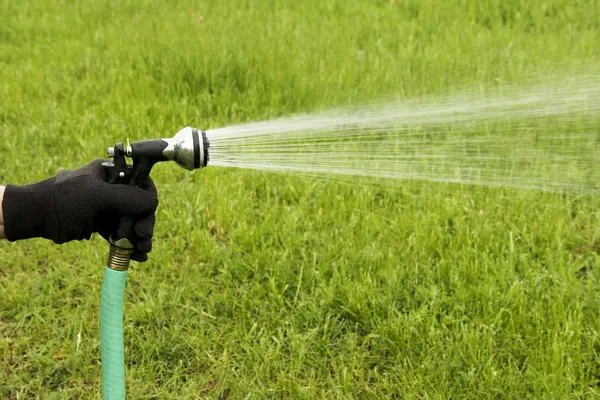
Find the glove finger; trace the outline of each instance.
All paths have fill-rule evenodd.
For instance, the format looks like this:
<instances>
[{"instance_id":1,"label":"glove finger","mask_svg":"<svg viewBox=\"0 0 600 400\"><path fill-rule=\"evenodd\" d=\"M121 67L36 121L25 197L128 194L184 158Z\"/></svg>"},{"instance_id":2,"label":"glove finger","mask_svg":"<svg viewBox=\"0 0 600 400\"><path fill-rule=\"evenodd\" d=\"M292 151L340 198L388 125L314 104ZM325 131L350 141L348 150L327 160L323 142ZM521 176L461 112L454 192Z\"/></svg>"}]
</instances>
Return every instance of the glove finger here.
<instances>
[{"instance_id":1,"label":"glove finger","mask_svg":"<svg viewBox=\"0 0 600 400\"><path fill-rule=\"evenodd\" d=\"M153 244L152 239L149 239L145 240L140 240L136 242L135 247L135 252L138 253L147 253L151 252Z\"/></svg>"},{"instance_id":2,"label":"glove finger","mask_svg":"<svg viewBox=\"0 0 600 400\"><path fill-rule=\"evenodd\" d=\"M156 218L155 214L152 214L147 217L138 220L136 223L134 228L136 236L141 240L151 239L152 237Z\"/></svg>"},{"instance_id":3,"label":"glove finger","mask_svg":"<svg viewBox=\"0 0 600 400\"><path fill-rule=\"evenodd\" d=\"M136 252L134 252L131 257L132 260L139 262L146 262L148 259L148 255L144 253Z\"/></svg>"},{"instance_id":4,"label":"glove finger","mask_svg":"<svg viewBox=\"0 0 600 400\"><path fill-rule=\"evenodd\" d=\"M107 183L102 183L99 192L103 197L99 200L99 206L122 214L133 215L150 215L156 211L158 204L158 199L155 193L152 193L134 186L116 184L112 185Z\"/></svg>"}]
</instances>

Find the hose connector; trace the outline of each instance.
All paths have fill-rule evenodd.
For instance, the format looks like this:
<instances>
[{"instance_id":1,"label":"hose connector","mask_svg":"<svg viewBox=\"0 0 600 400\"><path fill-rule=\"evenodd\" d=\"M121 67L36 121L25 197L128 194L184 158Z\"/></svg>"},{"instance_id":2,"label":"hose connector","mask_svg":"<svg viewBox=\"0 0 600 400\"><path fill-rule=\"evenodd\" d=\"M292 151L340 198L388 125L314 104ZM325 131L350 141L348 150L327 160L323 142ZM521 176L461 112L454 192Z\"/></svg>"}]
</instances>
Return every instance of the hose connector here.
<instances>
[{"instance_id":1,"label":"hose connector","mask_svg":"<svg viewBox=\"0 0 600 400\"><path fill-rule=\"evenodd\" d=\"M120 271L127 271L129 267L130 262L133 251L133 247L130 242L126 239L121 239L115 244L111 243L110 246L107 263L107 267L113 270ZM122 242L127 241L127 244Z\"/></svg>"}]
</instances>

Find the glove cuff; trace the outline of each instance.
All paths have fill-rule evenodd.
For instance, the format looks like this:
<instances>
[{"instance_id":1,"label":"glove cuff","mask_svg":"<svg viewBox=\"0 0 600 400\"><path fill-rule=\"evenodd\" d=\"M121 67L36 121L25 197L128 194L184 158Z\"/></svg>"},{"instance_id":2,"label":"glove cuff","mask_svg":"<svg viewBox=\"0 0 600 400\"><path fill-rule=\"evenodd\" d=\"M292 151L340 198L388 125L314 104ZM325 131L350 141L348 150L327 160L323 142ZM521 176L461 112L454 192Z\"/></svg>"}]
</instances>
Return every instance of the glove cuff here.
<instances>
[{"instance_id":1,"label":"glove cuff","mask_svg":"<svg viewBox=\"0 0 600 400\"><path fill-rule=\"evenodd\" d=\"M48 227L54 226L58 223L56 215L56 211L54 195L54 177L38 183L22 186L7 185L5 191L2 205L4 220L5 237L10 241L41 237L50 239Z\"/></svg>"}]
</instances>

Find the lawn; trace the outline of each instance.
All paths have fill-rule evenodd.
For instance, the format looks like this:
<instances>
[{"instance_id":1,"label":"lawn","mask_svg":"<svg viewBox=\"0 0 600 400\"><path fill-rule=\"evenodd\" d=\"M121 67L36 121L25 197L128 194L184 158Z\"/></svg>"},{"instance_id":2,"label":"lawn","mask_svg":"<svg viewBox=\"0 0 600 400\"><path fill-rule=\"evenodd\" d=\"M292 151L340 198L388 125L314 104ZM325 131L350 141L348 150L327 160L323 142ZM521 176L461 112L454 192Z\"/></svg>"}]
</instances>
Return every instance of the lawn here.
<instances>
[{"instance_id":1,"label":"lawn","mask_svg":"<svg viewBox=\"0 0 600 400\"><path fill-rule=\"evenodd\" d=\"M125 308L125 338L128 397L135 399L292 399L479 398L600 398L600 201L597 196L415 182L390 190L236 169L210 168L193 172L165 163L152 171L160 197L154 247L148 262L130 267ZM1 1L0 6L0 131L3 167L0 171L0 183L27 184L105 156L106 148L118 141L169 137L186 125L209 129L386 97L404 99L449 93L457 89L515 84L542 71L576 71L582 65L597 65L600 57L600 6L597 1L461 0L200 1ZM43 239L0 244L0 397L4 399L97 399L101 397L99 331L100 290L108 246L99 236L89 241L55 245ZM565 133L569 124L542 123L541 129ZM600 127L600 115L587 126Z\"/></svg>"}]
</instances>

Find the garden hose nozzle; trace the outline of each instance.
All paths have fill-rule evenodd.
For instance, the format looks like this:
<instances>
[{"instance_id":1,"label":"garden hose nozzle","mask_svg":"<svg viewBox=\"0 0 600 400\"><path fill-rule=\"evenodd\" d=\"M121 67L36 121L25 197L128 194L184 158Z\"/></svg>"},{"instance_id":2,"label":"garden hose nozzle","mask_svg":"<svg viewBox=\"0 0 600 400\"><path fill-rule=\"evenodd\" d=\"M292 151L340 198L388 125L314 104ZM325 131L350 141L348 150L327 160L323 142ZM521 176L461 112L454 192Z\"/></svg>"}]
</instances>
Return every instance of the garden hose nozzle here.
<instances>
[{"instance_id":1,"label":"garden hose nozzle","mask_svg":"<svg viewBox=\"0 0 600 400\"><path fill-rule=\"evenodd\" d=\"M191 170L205 167L209 159L208 149L210 145L204 130L200 132L195 128L187 127L178 132L173 138L145 140L136 142L121 148L125 156L132 158L135 167L136 163L140 164L144 163L153 166L156 162L167 161L174 161L185 169ZM120 147L118 143L116 146L108 149L108 156L115 158L119 153Z\"/></svg>"},{"instance_id":2,"label":"garden hose nozzle","mask_svg":"<svg viewBox=\"0 0 600 400\"><path fill-rule=\"evenodd\" d=\"M125 388L124 344L123 329L123 311L126 279L130 261L134 246L134 230L135 220L130 216L122 215L110 234L110 249L102 287L100 315L102 364L102 388L104 400L126 400ZM209 159L208 151L209 143L205 132L187 126L178 132L173 138L146 140L125 145L119 143L108 149L108 154L113 160L103 164L107 172L107 182L111 184L119 184L134 185L144 189L148 188L148 179L151 169L157 162L174 161L184 168L191 170L205 167ZM128 164L125 157L131 157L133 164Z\"/></svg>"},{"instance_id":3,"label":"garden hose nozzle","mask_svg":"<svg viewBox=\"0 0 600 400\"><path fill-rule=\"evenodd\" d=\"M108 149L108 154L113 160L104 164L108 174L107 182L113 184L121 184L134 185L144 189L147 188L146 181L154 165L159 162L168 161L174 161L187 170L192 170L206 167L209 160L209 149L210 145L205 132L191 127L187 127L177 132L173 138L145 140L126 144L119 143ZM133 250L133 227L135 222L130 216L123 216L109 239L111 244L108 261L108 267L121 271L127 270L130 256ZM126 157L132 158L133 164L127 164Z\"/></svg>"}]
</instances>

